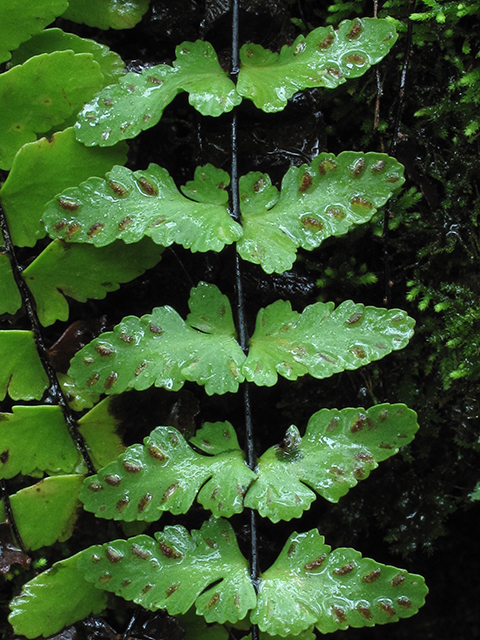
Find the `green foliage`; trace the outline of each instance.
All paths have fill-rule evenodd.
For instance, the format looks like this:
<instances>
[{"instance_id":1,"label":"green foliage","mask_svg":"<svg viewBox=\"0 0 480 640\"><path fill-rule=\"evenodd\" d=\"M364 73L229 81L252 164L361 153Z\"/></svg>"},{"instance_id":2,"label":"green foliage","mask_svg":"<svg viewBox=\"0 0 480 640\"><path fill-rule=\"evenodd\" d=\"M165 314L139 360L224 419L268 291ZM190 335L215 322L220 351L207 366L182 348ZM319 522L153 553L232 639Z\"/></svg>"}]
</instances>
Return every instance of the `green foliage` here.
<instances>
[{"instance_id":1,"label":"green foliage","mask_svg":"<svg viewBox=\"0 0 480 640\"><path fill-rule=\"evenodd\" d=\"M4 61L15 48L10 68L0 75L0 168L10 171L0 190L4 250L0 254L0 314L25 314L33 330L0 331L0 398L45 402L0 413L0 473L24 484L9 500L27 551L68 541L61 553L75 553L28 581L11 603L10 621L16 634L28 637L47 636L107 606L107 591L154 611L161 608L184 618L188 638L225 638L225 623L245 631L258 624L261 639L274 636L312 640L313 633L392 622L417 612L427 592L423 578L364 558L354 549L330 549L316 530L292 535L274 565L255 579L227 518L253 508L273 522L301 517L318 493L333 503L414 437L417 416L404 405L378 405L368 409L320 410L311 417L304 436L291 425L282 444L267 449L255 465L249 451L249 466L230 422L205 422L191 439L172 426L157 426L143 442L125 448L119 436L118 396L130 388L141 392L154 385L176 392L188 381L204 387L206 395L235 393L244 381L272 387L280 376L292 381L307 374L318 380L359 368L407 345L415 322L401 309L381 309L352 302L315 302L296 312L288 300L279 300L258 311L255 331L246 345L240 320L239 341L229 300L215 285L202 282L191 290L187 320L170 306L159 306L141 317L130 315L77 351L67 376L57 373L66 397L59 399L49 367L40 329L69 318L69 301L99 300L158 264L164 247L176 243L193 252L219 252L232 243L242 258L260 265L266 273L283 273L295 263L298 248L314 250L326 239L369 221L403 183L403 167L384 153L322 153L307 164L287 170L279 192L266 173L250 172L240 180L240 220L233 220L228 173L209 164L197 168L193 179L179 189L167 170L155 164L136 172L125 167L125 141L156 125L178 92L187 92L189 103L203 116L222 117L247 98L265 112L282 110L296 91L316 87L333 88L364 73L388 53L397 37L389 20L356 19L302 36L276 54L256 44L243 45L238 82L223 69L211 44L199 40L178 45L173 65L159 64L123 76L123 62L106 47L56 29L40 32L56 16L104 29L132 28L147 10L148 0L51 3L43 0L5 40ZM103 519L123 520L125 532L142 532L166 510L175 515L192 512L195 499L213 515L195 530L176 523L160 531L90 546L77 553L79 542L70 540L81 512L79 496L86 510ZM7 26L18 9L18 0L6 3ZM76 422L71 412L94 406ZM32 486L17 476L43 478ZM0 516L10 518L7 500ZM193 605L201 621L191 619ZM83 479L92 466L98 472ZM245 450L254 449L250 435ZM115 397L99 402L102 393Z\"/></svg>"}]
</instances>

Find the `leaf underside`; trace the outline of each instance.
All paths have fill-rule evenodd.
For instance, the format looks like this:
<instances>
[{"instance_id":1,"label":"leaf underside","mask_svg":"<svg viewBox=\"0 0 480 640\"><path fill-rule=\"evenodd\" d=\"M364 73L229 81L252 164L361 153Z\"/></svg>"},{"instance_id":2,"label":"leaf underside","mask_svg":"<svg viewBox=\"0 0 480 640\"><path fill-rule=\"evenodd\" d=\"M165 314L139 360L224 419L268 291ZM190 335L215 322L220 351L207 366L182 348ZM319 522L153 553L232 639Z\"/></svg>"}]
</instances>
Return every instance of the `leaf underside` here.
<instances>
[{"instance_id":1,"label":"leaf underside","mask_svg":"<svg viewBox=\"0 0 480 640\"><path fill-rule=\"evenodd\" d=\"M367 18L357 19L340 22L338 30L334 31L332 27L319 27L306 36L299 36L291 46L285 45L279 54L255 44L244 44L240 51L241 67L238 80L237 90L240 95L253 101L256 107L266 112L273 112L282 110L294 93L309 88L320 87L335 88L349 79L361 76L374 64L380 61L390 50L396 40L396 34L393 26L388 20Z\"/></svg>"},{"instance_id":2,"label":"leaf underside","mask_svg":"<svg viewBox=\"0 0 480 640\"><path fill-rule=\"evenodd\" d=\"M342 152L338 156L328 153L322 153L313 160L311 164L298 167L291 166L283 178L280 194L272 184L269 175L253 172L241 177L239 184L243 234L236 249L244 260L260 264L266 273L281 273L291 268L295 260L298 247L311 251L319 246L327 237L345 235L352 227L369 221L377 209L385 204L395 190L403 184L403 166L385 154L375 153Z\"/></svg>"},{"instance_id":3,"label":"leaf underside","mask_svg":"<svg viewBox=\"0 0 480 640\"><path fill-rule=\"evenodd\" d=\"M166 527L163 532L157 532L154 539L146 535L137 536L128 540L119 540L86 549L79 561L79 569L84 572L85 578L98 588L111 591L150 610L166 609L170 615L185 614L195 602L197 614L204 616L206 621L223 623L227 620L234 623L244 618L255 603L255 592L250 579L248 563L239 551L233 529L226 520L212 518L203 524L200 530L194 530L190 533L181 525Z\"/></svg>"},{"instance_id":4,"label":"leaf underside","mask_svg":"<svg viewBox=\"0 0 480 640\"><path fill-rule=\"evenodd\" d=\"M157 427L144 441L144 445L133 445L116 461L103 468L98 474L87 479L81 494L85 510L92 511L99 517L130 521L137 520L154 521L159 519L163 511L169 511L175 514L187 513L198 492L198 501L215 515L229 517L243 510L243 497L255 475L247 466L238 444L234 429L229 423L206 423L197 434L195 442L208 442L208 454L214 446L216 454L209 456L201 455L192 449L177 430L172 427Z\"/></svg>"},{"instance_id":5,"label":"leaf underside","mask_svg":"<svg viewBox=\"0 0 480 640\"><path fill-rule=\"evenodd\" d=\"M317 494L332 502L336 502L360 481L365 479L380 462L398 453L399 448L411 442L418 428L415 412L400 404L393 405L381 404L367 410L352 408L337 410L322 409L310 418L305 435L301 437L296 426L290 427L282 444L270 448L259 458L256 472L258 477L248 490L244 503L245 507L258 510L262 517L267 517L274 522L301 517L304 510L309 509Z\"/></svg>"},{"instance_id":6,"label":"leaf underside","mask_svg":"<svg viewBox=\"0 0 480 640\"><path fill-rule=\"evenodd\" d=\"M245 379L260 386L271 386L276 383L279 374L292 381L307 373L317 378L324 378L344 370L353 370L405 346L413 333L414 321L401 310L386 310L363 306L348 300L335 309L333 303L316 303L305 308L302 314L292 310L289 302L279 300L258 313L255 331L251 339L247 358L236 341L230 304L214 285L201 283L192 292L189 304L191 312L185 323L171 307L159 307L141 318L127 317L113 331L105 333L78 352L73 359L69 373L78 386L109 394L118 394L129 388L143 390L154 385L176 391L188 380L205 386L206 394L236 392L239 384Z\"/></svg>"},{"instance_id":7,"label":"leaf underside","mask_svg":"<svg viewBox=\"0 0 480 640\"><path fill-rule=\"evenodd\" d=\"M189 182L182 190L189 198L181 194L167 171L155 164L150 164L147 170L133 172L121 166L115 167L103 180L94 176L78 187L66 190L48 204L43 217L47 231L52 236L79 243L90 243L102 248L120 238L127 244L136 243L146 235L158 244L168 246L175 242L193 251L220 251L227 245L239 239L242 233L241 228L228 213L228 196L224 189L229 183L228 173L209 165L197 168L194 181Z\"/></svg>"},{"instance_id":8,"label":"leaf underside","mask_svg":"<svg viewBox=\"0 0 480 640\"><path fill-rule=\"evenodd\" d=\"M198 41L194 42L185 42L176 47L176 59L171 66L163 64L144 69L141 74L129 73L121 79L118 84L105 88L79 113L76 131L78 140L87 145L111 146L120 140L130 139L137 136L140 132L156 125L160 119L166 106L182 91L189 92L189 101L202 115L217 116L229 111L241 102L241 97L237 95L234 84L220 66L215 52L209 42Z\"/></svg>"},{"instance_id":9,"label":"leaf underside","mask_svg":"<svg viewBox=\"0 0 480 640\"><path fill-rule=\"evenodd\" d=\"M139 23L149 6L149 0L69 0L69 5L63 17L69 20L105 30L110 28L117 29L128 29L132 28Z\"/></svg>"}]
</instances>

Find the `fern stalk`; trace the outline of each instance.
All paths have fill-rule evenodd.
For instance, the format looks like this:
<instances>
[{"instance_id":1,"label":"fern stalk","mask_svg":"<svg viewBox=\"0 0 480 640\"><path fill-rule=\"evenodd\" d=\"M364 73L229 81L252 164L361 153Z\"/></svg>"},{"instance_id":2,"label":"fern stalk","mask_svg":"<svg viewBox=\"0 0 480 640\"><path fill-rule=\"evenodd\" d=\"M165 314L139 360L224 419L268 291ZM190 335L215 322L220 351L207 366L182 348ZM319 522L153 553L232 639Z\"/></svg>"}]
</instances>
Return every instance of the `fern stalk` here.
<instances>
[{"instance_id":1,"label":"fern stalk","mask_svg":"<svg viewBox=\"0 0 480 640\"><path fill-rule=\"evenodd\" d=\"M40 360L49 380L50 390L62 412L68 428L69 433L77 449L80 453L86 465L88 475L93 475L96 471L87 449L85 441L78 428L78 424L69 407L55 371L49 359L46 347L42 335L33 297L26 283L21 274L21 269L17 259L14 246L4 211L0 204L0 229L3 235L5 244L5 251L10 261L14 278L22 299L23 306L29 319L34 338L35 344Z\"/></svg>"}]
</instances>

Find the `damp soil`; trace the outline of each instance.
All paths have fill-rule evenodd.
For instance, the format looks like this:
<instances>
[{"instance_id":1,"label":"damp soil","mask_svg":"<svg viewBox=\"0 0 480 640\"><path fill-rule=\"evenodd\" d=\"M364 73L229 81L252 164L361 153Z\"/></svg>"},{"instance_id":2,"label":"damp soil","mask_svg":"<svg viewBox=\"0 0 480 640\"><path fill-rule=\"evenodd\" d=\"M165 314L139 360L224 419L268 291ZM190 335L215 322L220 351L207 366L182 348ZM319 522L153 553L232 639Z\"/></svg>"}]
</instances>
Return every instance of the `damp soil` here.
<instances>
[{"instance_id":1,"label":"damp soil","mask_svg":"<svg viewBox=\"0 0 480 640\"><path fill-rule=\"evenodd\" d=\"M259 523L261 569L272 564L290 533L317 527L332 547L353 546L365 555L424 575L431 592L424 609L412 618L387 627L346 631L349 640L402 639L468 640L480 637L478 570L480 548L471 533L477 529L474 510L466 508L465 488L475 473L474 458L459 465L449 430L463 434L465 419L439 421L437 433L420 434L409 450L386 462L335 506L318 499L301 520L275 525L263 521ZM278 188L288 167L310 162L319 152L364 149L362 131L366 112L373 117L375 94L373 76L364 84L370 89L364 114L350 114L338 101L349 99L348 89L341 87L335 100L314 89L295 95L281 114L264 114L245 101L239 106L239 174L255 171L268 173ZM171 305L185 318L189 291L201 280L214 283L233 300L235 295L235 257L231 247L220 254L193 254L177 246L166 250L158 266L100 301L72 302L69 323L58 323L45 331L46 342L57 352L57 370L64 370L70 357L91 337L116 325L125 315L143 315L156 306ZM383 306L383 245L369 228L344 243L341 238L328 241L317 251L301 254L290 272L268 277L259 266L243 263L243 280L250 333L258 309L282 297L300 311L323 295ZM294 423L304 432L309 416L321 408L360 406L412 397L418 406L423 399L405 387L405 368L409 367L408 358L393 354L384 362L322 381L303 378L292 384L282 379L274 388L251 388L256 450L260 452L281 441L287 428ZM229 1L176 0L154 0L140 25L128 32L102 32L58 19L57 26L103 42L123 57L131 71L174 59L177 44L200 37L211 41L227 71L231 50ZM208 162L229 171L231 160L231 117L203 118L190 106L184 93L166 108L160 124L129 142L129 169L145 169L151 161L165 167L179 186L192 178L196 166ZM208 397L201 388L187 383L179 395L156 389L125 394L113 404L126 445L139 441L159 424L173 424L187 436L205 421L230 420L243 440L244 411L241 394ZM314 9L314 3L283 0L248 0L241 3L241 39L256 42L275 51L298 36L298 25L321 26L324 19ZM379 278L378 285L363 290L337 278L329 291L320 291L316 281L339 254L364 261ZM61 638L119 638L136 608L122 604L108 612L107 619L78 625ZM399 155L407 167L407 186L416 186L425 194L425 212L442 197L441 188L418 167L421 149L405 144ZM141 612L135 637L178 640L184 636L176 623L157 614ZM112 536L112 530L85 514L68 546L71 552ZM382 108L392 129L400 74L393 70L384 88ZM206 515L198 505L186 517L163 516L162 525L178 522L197 529ZM248 558L249 544L246 516L237 516L231 520L239 532L239 544ZM462 407L464 394L474 393L467 382L457 396L450 394L451 410ZM385 151L389 135L378 135L367 150ZM404 308L405 284L400 281L395 288L394 303ZM354 81L349 91L366 91L360 81Z\"/></svg>"}]
</instances>

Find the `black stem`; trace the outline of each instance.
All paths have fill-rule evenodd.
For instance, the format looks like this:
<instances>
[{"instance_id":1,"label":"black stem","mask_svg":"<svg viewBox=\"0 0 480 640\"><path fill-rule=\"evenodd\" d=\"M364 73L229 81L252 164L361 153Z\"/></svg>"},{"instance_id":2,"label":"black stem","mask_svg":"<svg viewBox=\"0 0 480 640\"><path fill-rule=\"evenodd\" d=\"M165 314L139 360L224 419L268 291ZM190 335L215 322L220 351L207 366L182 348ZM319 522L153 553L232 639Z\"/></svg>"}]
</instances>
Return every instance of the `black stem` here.
<instances>
[{"instance_id":1,"label":"black stem","mask_svg":"<svg viewBox=\"0 0 480 640\"><path fill-rule=\"evenodd\" d=\"M238 117L235 109L232 118L232 127L231 131L232 145L231 168L231 216L240 223L239 179L238 172L238 149L237 145ZM237 251L236 254L235 268L236 272L237 314L240 346L244 352L248 353L248 332L246 319L242 272L242 264ZM245 431L247 462L248 466L253 469L256 464L256 457L254 445L253 423L250 399L250 388L247 381L244 385L244 401ZM239 0L231 0L232 16L232 39L231 78L235 83L239 72ZM258 554L258 545L256 511L250 510L250 574L255 590L257 590L259 573ZM257 625L252 625L252 640L259 640L259 630Z\"/></svg>"},{"instance_id":2,"label":"black stem","mask_svg":"<svg viewBox=\"0 0 480 640\"><path fill-rule=\"evenodd\" d=\"M413 23L409 16L408 23L406 49L404 61L401 74L397 109L393 133L390 148L390 155L395 158L397 154L397 145L399 137L404 101L406 82L412 47ZM385 278L385 285L384 302L385 306L389 306L391 299L391 288L393 285L390 274L389 246L389 221L391 213L389 205L385 208L383 234L382 237L383 243ZM414 0L409 0L410 14L414 5Z\"/></svg>"},{"instance_id":3,"label":"black stem","mask_svg":"<svg viewBox=\"0 0 480 640\"><path fill-rule=\"evenodd\" d=\"M21 269L19 265L4 211L0 204L0 229L4 237L5 249L11 263L13 275L21 296L24 308L29 319L37 351L49 381L51 391L60 407L70 435L77 449L80 453L85 463L89 475L95 474L95 468L88 452L84 438L79 431L78 424L69 407L54 369L48 357L36 311L34 299L26 283L21 274Z\"/></svg>"},{"instance_id":4,"label":"black stem","mask_svg":"<svg viewBox=\"0 0 480 640\"><path fill-rule=\"evenodd\" d=\"M1 495L2 495L5 513L6 520L10 527L14 537L19 547L24 554L28 555L25 545L18 529L12 508L9 494L6 481L3 478L0 482Z\"/></svg>"}]
</instances>

